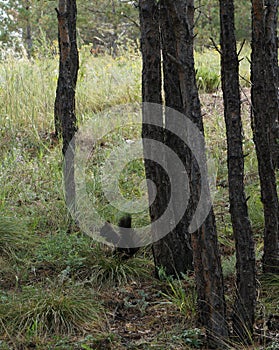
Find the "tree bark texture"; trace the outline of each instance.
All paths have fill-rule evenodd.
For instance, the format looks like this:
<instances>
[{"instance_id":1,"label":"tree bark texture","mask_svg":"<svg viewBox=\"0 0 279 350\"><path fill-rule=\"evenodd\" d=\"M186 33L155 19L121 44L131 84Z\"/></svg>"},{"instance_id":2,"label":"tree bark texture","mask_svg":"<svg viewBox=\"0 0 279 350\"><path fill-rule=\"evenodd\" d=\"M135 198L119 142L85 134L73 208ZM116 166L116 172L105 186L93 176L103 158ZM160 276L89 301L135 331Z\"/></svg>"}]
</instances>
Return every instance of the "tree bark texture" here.
<instances>
[{"instance_id":1,"label":"tree bark texture","mask_svg":"<svg viewBox=\"0 0 279 350\"><path fill-rule=\"evenodd\" d=\"M55 108L55 129L57 136L62 135L64 140L63 149L64 154L76 130L75 101L75 92L79 63L76 36L76 17L77 15L76 0L59 0L59 6L57 10L56 8L58 21L58 36L60 60L59 63L59 75L56 93Z\"/></svg>"},{"instance_id":2,"label":"tree bark texture","mask_svg":"<svg viewBox=\"0 0 279 350\"><path fill-rule=\"evenodd\" d=\"M279 169L279 124L278 119L279 115L278 84L278 39L277 35L278 9L278 0L266 0L265 3L265 61L267 72L266 89L268 98L267 109L267 113L270 117L271 151L273 164L275 169Z\"/></svg>"},{"instance_id":3,"label":"tree bark texture","mask_svg":"<svg viewBox=\"0 0 279 350\"><path fill-rule=\"evenodd\" d=\"M222 85L224 104L224 114L226 126L227 146L227 156L230 210L235 242L236 252L237 287L233 316L233 325L234 333L242 343L247 343L251 341L251 336L253 333L254 315L256 296L255 261L254 243L250 221L248 215L247 201L244 186L244 160L242 142L243 140L242 133L241 109L239 83L239 65L235 38L234 17L234 0L220 0L221 48L221 69Z\"/></svg>"},{"instance_id":4,"label":"tree bark texture","mask_svg":"<svg viewBox=\"0 0 279 350\"><path fill-rule=\"evenodd\" d=\"M68 151L69 144L77 131L75 109L75 92L79 63L76 36L76 23L77 9L75 0L59 0L59 6L57 10L56 8L58 21L58 35L60 59L59 64L59 76L57 86L54 111L55 119L55 131L57 136L63 135L63 147L62 152L64 156L68 149L66 160L65 158L64 169L66 199L67 205L73 207L75 203L74 162L74 141L71 145L71 147Z\"/></svg>"},{"instance_id":5,"label":"tree bark texture","mask_svg":"<svg viewBox=\"0 0 279 350\"><path fill-rule=\"evenodd\" d=\"M176 183L167 183L169 189L172 185L172 192L174 195L175 199L171 204L172 218L178 225L165 237L153 245L153 250L158 262L162 266L168 266L167 273L171 275L179 275L193 269L193 257L190 242L190 234L188 233L189 219L189 215L185 214L181 220L176 216L179 211L178 205L184 207L183 196L180 186L184 186L183 182L179 181ZM173 63L170 57L175 57L175 39L173 28L169 16L167 5L165 1L161 1L159 5L160 19L160 31L161 45L163 64L163 85L165 105L179 112L183 112L183 107L182 98L179 81L179 73L177 65ZM176 153L182 161L185 157L184 153L189 154L189 150L185 144L174 134L168 132L170 123L175 123L175 115L169 109L164 115L164 127L165 125L164 141L165 145ZM168 173L172 164L172 160L165 155L165 165Z\"/></svg>"},{"instance_id":6,"label":"tree bark texture","mask_svg":"<svg viewBox=\"0 0 279 350\"><path fill-rule=\"evenodd\" d=\"M32 35L32 31L30 17L31 16L30 11L31 3L30 5L30 0L26 0L25 2L26 16L26 29L25 38L27 50L27 56L29 60L30 60L32 56L33 40Z\"/></svg>"},{"instance_id":7,"label":"tree bark texture","mask_svg":"<svg viewBox=\"0 0 279 350\"><path fill-rule=\"evenodd\" d=\"M251 90L252 109L251 113L253 133L257 156L261 188L261 198L264 209L265 226L264 231L264 242L263 271L267 273L279 273L278 217L278 198L276 186L276 179L275 172L272 160L271 139L271 135L270 131L275 117L278 113L278 102L277 89L274 83L276 74L278 67L274 67L275 59L270 57L267 52L267 42L272 39L266 35L268 32L266 24L269 23L268 16L271 8L265 5L262 0L252 0L252 43L251 66L251 81L252 85ZM274 5L278 1L273 1Z\"/></svg>"},{"instance_id":8,"label":"tree bark texture","mask_svg":"<svg viewBox=\"0 0 279 350\"><path fill-rule=\"evenodd\" d=\"M156 113L152 113L152 107L147 104L143 105L143 127L142 131L144 150L146 177L156 185L157 191L156 197L150 208L150 213L151 221L154 222L163 214L169 203L169 199L170 185L165 155L155 147L151 147L147 145L146 140L155 140L161 143L165 144L165 135L163 109L160 110L162 103L162 93L161 50L159 20L159 7L155 0L140 1L141 43L143 62L142 98L144 102L157 103ZM156 240L157 230L155 223L152 227L155 241L152 247L156 269L163 267L167 275L171 275L176 276L186 272L192 265L192 255L187 236L182 232L175 230L159 240ZM149 197L152 198L154 188L148 185ZM160 164L165 164L163 167L148 159L156 159L160 160ZM158 127L151 125L155 123Z\"/></svg>"},{"instance_id":9,"label":"tree bark texture","mask_svg":"<svg viewBox=\"0 0 279 350\"><path fill-rule=\"evenodd\" d=\"M203 134L203 127L200 104L196 82L193 49L193 38L194 4L193 0L179 0L175 1L166 0L158 2L161 9L159 27L161 32L164 80L164 88L166 105L176 109L188 117L199 129ZM201 322L206 328L210 339L215 341L227 336L227 329L225 317L225 308L224 291L220 257L218 249L217 237L214 214L212 208L201 227L191 235L194 260L194 267L196 276L200 317ZM189 223L192 218L188 215L194 212L199 200L201 181L201 176L197 164L194 160L194 156L190 156L186 146L166 133L162 138L168 147L172 147L186 165L190 182L191 198L190 202L191 208L187 215L172 233L172 240L164 239L170 250L177 242L181 242L182 233L187 233ZM156 101L161 101L158 97L161 84L158 79L152 79L154 66L151 62L154 57L154 51L149 54L143 51L148 47L155 47L149 44L154 36L147 40L147 33L151 34L153 30L145 28L145 21L153 21L150 25L154 27L154 16L152 10L144 16L143 11L147 11L145 5L149 2L147 8L151 9L157 2L153 1L140 1L142 33L142 43L143 59L148 59L150 66L150 77L147 76L147 63L144 61L143 76L143 101L154 101L154 91L156 91ZM164 248L164 244L158 242L158 245L153 245L155 260L159 257L163 263L168 263L170 254ZM166 114L165 126L175 125L176 121L171 114ZM201 147L205 163L205 148L203 143ZM183 248L183 244L178 248L179 258ZM160 68L156 65L158 74ZM150 96L147 89L151 90ZM155 57L159 57L157 53Z\"/></svg>"},{"instance_id":10,"label":"tree bark texture","mask_svg":"<svg viewBox=\"0 0 279 350\"><path fill-rule=\"evenodd\" d=\"M200 320L207 330L209 339L214 341L227 336L227 331L223 281L219 251L218 250L217 235L213 210L212 208L205 221L199 229L193 233L191 238L192 242L195 274L196 275ZM203 126L200 103L196 81L194 62L193 41L194 7L194 0L179 0L175 1L167 0L163 2L166 6L168 13L169 26L173 29L174 55L173 64L177 68L173 68L174 76L169 78L169 85L174 78L178 80L178 84L181 95L181 100L179 108L199 129L203 134ZM197 204L199 200L200 188L200 172L194 159L194 155L191 157L185 156L186 168L190 176L190 181L191 199L190 203L192 212L196 209ZM168 127L168 123L175 123L175 120L166 120L166 127ZM204 161L206 161L204 144L200 146L203 147ZM175 88L174 95L176 95L177 86ZM164 55L168 55L167 51Z\"/></svg>"}]
</instances>

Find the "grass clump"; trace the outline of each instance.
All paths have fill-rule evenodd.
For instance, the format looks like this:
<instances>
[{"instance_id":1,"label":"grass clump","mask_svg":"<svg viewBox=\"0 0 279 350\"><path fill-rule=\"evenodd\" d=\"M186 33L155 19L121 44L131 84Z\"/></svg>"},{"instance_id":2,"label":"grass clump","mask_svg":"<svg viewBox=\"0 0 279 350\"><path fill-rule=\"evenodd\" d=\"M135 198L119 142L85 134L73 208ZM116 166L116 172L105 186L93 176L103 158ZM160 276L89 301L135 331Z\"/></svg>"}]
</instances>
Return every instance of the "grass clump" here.
<instances>
[{"instance_id":1,"label":"grass clump","mask_svg":"<svg viewBox=\"0 0 279 350\"><path fill-rule=\"evenodd\" d=\"M215 50L208 50L208 49L201 52L197 51L195 53L196 75L197 84L199 89L204 92L212 92L217 90L220 85L220 68L219 64L220 60L219 53Z\"/></svg>"},{"instance_id":2,"label":"grass clump","mask_svg":"<svg viewBox=\"0 0 279 350\"><path fill-rule=\"evenodd\" d=\"M227 278L235 275L236 259L236 255L234 254L222 259L222 269L224 278Z\"/></svg>"},{"instance_id":3,"label":"grass clump","mask_svg":"<svg viewBox=\"0 0 279 350\"><path fill-rule=\"evenodd\" d=\"M211 70L209 67L201 66L201 67L197 69L196 76L198 89L208 93L213 92L217 90L220 84L220 75L216 72Z\"/></svg>"},{"instance_id":4,"label":"grass clump","mask_svg":"<svg viewBox=\"0 0 279 350\"><path fill-rule=\"evenodd\" d=\"M30 234L27 232L26 227L23 222L15 218L9 217L0 216L0 254L10 255L21 252L27 249L33 243Z\"/></svg>"},{"instance_id":5,"label":"grass clump","mask_svg":"<svg viewBox=\"0 0 279 350\"><path fill-rule=\"evenodd\" d=\"M279 292L278 294L279 286L279 275L277 274L265 274L260 277L260 281L262 289L262 295L263 301L265 304L270 313L277 314L278 316L279 312Z\"/></svg>"},{"instance_id":6,"label":"grass clump","mask_svg":"<svg viewBox=\"0 0 279 350\"><path fill-rule=\"evenodd\" d=\"M91 277L90 282L101 287L106 286L117 286L129 283L130 282L137 278L142 278L146 277L150 274L148 266L151 265L150 261L143 258L135 257L130 259L124 260L117 254L104 254L104 250L100 249L95 251L95 261L91 268Z\"/></svg>"},{"instance_id":7,"label":"grass clump","mask_svg":"<svg viewBox=\"0 0 279 350\"><path fill-rule=\"evenodd\" d=\"M159 277L165 284L166 291L161 293L163 297L164 297L179 310L181 314L190 320L194 319L196 314L197 294L194 285L194 281L187 275L183 274L181 279L179 278L175 279L171 276L167 276L164 270L160 269L158 272Z\"/></svg>"},{"instance_id":8,"label":"grass clump","mask_svg":"<svg viewBox=\"0 0 279 350\"><path fill-rule=\"evenodd\" d=\"M96 296L89 290L72 285L56 285L53 283L48 286L25 286L21 292L10 295L2 296L0 307L0 320L1 318L0 328L2 335L6 332L14 336L30 334L38 336L48 336L54 334L72 334L81 333L88 329L92 331L100 329L102 308L100 304L95 300Z\"/></svg>"}]
</instances>

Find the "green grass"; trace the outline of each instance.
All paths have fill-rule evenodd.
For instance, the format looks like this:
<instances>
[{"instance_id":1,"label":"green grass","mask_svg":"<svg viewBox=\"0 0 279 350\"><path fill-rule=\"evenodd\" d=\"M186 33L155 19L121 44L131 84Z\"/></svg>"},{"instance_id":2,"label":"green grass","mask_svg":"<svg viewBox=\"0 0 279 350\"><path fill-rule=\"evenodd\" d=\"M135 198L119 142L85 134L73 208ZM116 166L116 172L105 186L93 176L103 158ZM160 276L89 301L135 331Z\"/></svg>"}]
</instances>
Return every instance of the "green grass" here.
<instances>
[{"instance_id":1,"label":"green grass","mask_svg":"<svg viewBox=\"0 0 279 350\"><path fill-rule=\"evenodd\" d=\"M58 58L35 59L31 62L25 59L18 60L10 57L0 62L0 156L1 162L0 183L0 349L28 348L33 342L41 349L129 349L172 348L179 349L202 348L203 333L196 329L196 294L191 276L179 281L170 278L156 283L153 278L154 270L150 249L142 249L133 259L125 261L114 255L112 249L94 241L79 230L68 213L64 200L62 169L61 143L53 140L53 108L58 70ZM104 124L104 118L115 118L117 126L121 119L113 110L108 108L129 103L139 104L141 96L141 58L133 54L113 59L109 56L93 57L83 48L81 52L79 77L76 94L76 109L79 125L92 120L99 126ZM201 93L214 91L214 99L207 103L208 95L203 95L202 100L206 113L204 120L208 148L218 164L217 189L214 202L221 249L224 253L223 266L225 277L234 278L235 272L234 245L228 205L225 128L220 105L222 101L220 91L219 55L215 49L196 53L197 79ZM106 160L116 147L127 147L126 141L138 137L141 128L119 127L100 139L87 164L86 173L87 193L95 202L104 218L116 224L122 214L108 203L103 195L100 178ZM244 112L245 180L247 188L249 211L257 242L257 259L261 258L263 221L254 148L251 138L248 107L243 106ZM122 194L128 199L140 198L144 192L141 186L144 175L143 163L140 159L127 165L121 174L119 186ZM271 312L279 313L275 306L278 301L275 297L278 280L270 279L261 281L260 305L267 315ZM140 321L143 340L133 339L134 333L117 334L124 327L132 327L138 316ZM148 223L148 212L133 215L133 225L138 226ZM249 79L248 61L244 59L241 63L241 75ZM244 46L242 57L248 56L250 51ZM157 319L163 320L158 327ZM247 87L247 82L243 81L243 87ZM146 292L147 286L153 290ZM268 293L271 288L273 297ZM176 324L177 319L184 321ZM133 299L135 291L138 296Z\"/></svg>"},{"instance_id":2,"label":"green grass","mask_svg":"<svg viewBox=\"0 0 279 350\"><path fill-rule=\"evenodd\" d=\"M45 336L55 334L64 334L68 335L73 334L80 333L87 330L100 330L102 309L100 304L97 303L96 298L93 293L85 289L72 285L60 285L49 281L49 285L39 286L26 286L20 291L12 295L2 295L0 307L0 330L5 331L9 334L23 335L28 336L28 335ZM1 330L1 323L3 328Z\"/></svg>"},{"instance_id":3,"label":"green grass","mask_svg":"<svg viewBox=\"0 0 279 350\"><path fill-rule=\"evenodd\" d=\"M197 84L200 90L204 92L215 92L219 88L221 88L220 58L220 53L215 49L204 49L201 51L196 51L195 56L196 72ZM239 67L239 75L240 83L242 87L250 87L250 74L249 67L250 49L248 45L244 45L239 55L240 64ZM237 49L240 50L240 45Z\"/></svg>"},{"instance_id":4,"label":"green grass","mask_svg":"<svg viewBox=\"0 0 279 350\"><path fill-rule=\"evenodd\" d=\"M6 217L0 216L0 253L8 255L13 253L17 253L21 251L26 250L28 246L32 243L32 237L28 234L26 225L18 219L11 217Z\"/></svg>"},{"instance_id":5,"label":"green grass","mask_svg":"<svg viewBox=\"0 0 279 350\"><path fill-rule=\"evenodd\" d=\"M111 255L105 256L103 251L100 251L99 255L98 255L96 260L92 263L91 270L91 276L87 282L95 286L100 286L100 288L106 288L109 286L119 286L128 284L135 280L147 278L149 276L150 272L149 272L152 265L149 261L142 258L135 258L123 261L122 259L115 255Z\"/></svg>"},{"instance_id":6,"label":"green grass","mask_svg":"<svg viewBox=\"0 0 279 350\"><path fill-rule=\"evenodd\" d=\"M194 320L196 316L197 296L196 292L195 287L194 279L184 274L180 279L178 278L176 279L171 276L167 276L163 269L159 269L158 274L160 279L164 284L165 291L161 292L163 298L169 301L173 306L177 308L182 315L187 319Z\"/></svg>"}]
</instances>

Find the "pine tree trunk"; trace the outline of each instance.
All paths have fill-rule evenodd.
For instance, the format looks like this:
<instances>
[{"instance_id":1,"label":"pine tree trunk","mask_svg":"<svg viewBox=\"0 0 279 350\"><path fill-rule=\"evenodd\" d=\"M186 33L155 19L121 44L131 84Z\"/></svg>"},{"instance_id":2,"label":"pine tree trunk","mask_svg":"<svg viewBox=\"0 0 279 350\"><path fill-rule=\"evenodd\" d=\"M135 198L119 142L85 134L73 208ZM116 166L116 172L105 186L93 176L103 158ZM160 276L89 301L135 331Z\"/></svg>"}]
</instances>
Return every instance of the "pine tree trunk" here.
<instances>
[{"instance_id":1,"label":"pine tree trunk","mask_svg":"<svg viewBox=\"0 0 279 350\"><path fill-rule=\"evenodd\" d=\"M251 66L251 81L252 85L251 90L252 109L251 113L253 133L257 156L261 188L261 197L264 209L265 226L264 233L264 244L263 271L267 273L279 273L279 253L278 230L278 198L276 186L276 179L275 172L272 160L271 139L270 129L277 114L278 117L278 104L277 87L274 83L278 69L274 64L274 58L268 55L267 45L270 39L267 35L268 31L265 25L270 22L267 19L268 10L262 0L252 0L252 43Z\"/></svg>"},{"instance_id":2,"label":"pine tree trunk","mask_svg":"<svg viewBox=\"0 0 279 350\"><path fill-rule=\"evenodd\" d=\"M234 0L220 0L221 46L221 65L222 85L224 104L224 113L226 125L227 143L227 156L230 204L230 211L235 241L236 251L237 287L233 316L233 325L234 333L242 343L250 343L253 332L254 314L256 298L255 261L254 243L251 226L248 214L247 203L244 186L244 160L242 144L242 128L239 83L239 65L236 46L234 22Z\"/></svg>"},{"instance_id":3,"label":"pine tree trunk","mask_svg":"<svg viewBox=\"0 0 279 350\"><path fill-rule=\"evenodd\" d=\"M76 125L75 106L75 92L79 63L76 36L76 17L77 15L76 0L60 0L58 10L56 8L58 20L58 33L60 60L59 63L59 75L57 87L54 112L55 118L55 131L57 136L62 135L63 139L63 148L62 150L64 157L67 151L67 156L65 159L64 169L66 200L68 206L75 207L75 201L74 166L74 143L71 144L71 149L68 150L68 148L70 142L73 138L77 129Z\"/></svg>"},{"instance_id":4,"label":"pine tree trunk","mask_svg":"<svg viewBox=\"0 0 279 350\"><path fill-rule=\"evenodd\" d=\"M152 182L156 186L157 194L153 203L151 203L149 209L152 226L152 234L156 242L156 236L159 235L154 224L160 216L167 205L167 189L164 185L166 181L163 181L164 175L163 169L151 160L158 156L163 162L164 154L158 155L156 148L146 141L154 139L164 144L163 116L162 111L158 106L158 113L152 113L152 109L151 102L161 107L162 101L161 54L159 24L159 7L155 0L140 0L139 5L141 36L141 49L143 66L142 71L142 100L143 104L142 113L142 134L146 179ZM168 262L162 260L169 255L159 251L153 246L153 255L156 269L162 266L167 266ZM154 198L155 194L154 189L151 184L147 181L149 198ZM158 128L151 124L158 124Z\"/></svg>"},{"instance_id":5,"label":"pine tree trunk","mask_svg":"<svg viewBox=\"0 0 279 350\"><path fill-rule=\"evenodd\" d=\"M203 127L200 104L196 82L194 62L193 41L194 9L194 0L180 0L174 1L166 0L162 2L163 10L168 12L164 16L168 21L161 33L163 38L165 33L166 41L163 48L167 51L163 53L166 60L164 64L166 101L171 106L177 108L197 126L202 134ZM192 244L195 274L196 275L200 320L206 328L210 340L214 342L219 341L228 335L225 314L224 290L220 257L218 249L217 236L214 214L212 208L201 227L193 233L191 238ZM190 189L191 193L190 208L188 215L183 224L188 224L197 206L201 191L201 182L200 170L194 160L194 155L185 154L185 148L178 148L177 152L181 157L184 153L184 161L190 180ZM205 144L199 145L205 165ZM166 119L166 129L170 123L176 123L175 119ZM208 185L206 194L210 197Z\"/></svg>"},{"instance_id":6,"label":"pine tree trunk","mask_svg":"<svg viewBox=\"0 0 279 350\"><path fill-rule=\"evenodd\" d=\"M273 165L275 169L279 169L279 123L278 119L279 115L279 107L278 90L279 86L278 73L278 39L277 35L278 13L278 0L265 0L265 59L267 71L267 75L266 86L268 99L267 104L267 111L270 116L271 150Z\"/></svg>"},{"instance_id":7,"label":"pine tree trunk","mask_svg":"<svg viewBox=\"0 0 279 350\"><path fill-rule=\"evenodd\" d=\"M25 7L27 15L26 18L26 28L25 39L27 47L27 55L29 60L30 60L32 56L33 42L31 25L30 16L31 16L30 5L30 1L28 0L25 3Z\"/></svg>"},{"instance_id":8,"label":"pine tree trunk","mask_svg":"<svg viewBox=\"0 0 279 350\"><path fill-rule=\"evenodd\" d=\"M161 51L159 21L159 6L155 0L141 0L140 4L141 38L141 45L143 61L142 88L142 92L143 102L157 103L155 114L152 105L144 104L143 109L143 127L142 131L144 150L146 178L150 180L156 185L157 195L150 207L150 213L154 242L152 247L155 265L157 270L162 266L165 270L166 274L176 276L186 272L192 265L192 258L191 251L187 237L183 232L176 229L170 232L164 237L158 240L156 239L160 234L160 227L156 226L156 221L162 216L169 203L170 184L166 159L166 155L158 149L149 145L145 140L155 140L165 145L165 134L163 118L162 99ZM148 186L149 197L153 199L153 186ZM157 159L163 167L148 159ZM149 124L156 124L157 126Z\"/></svg>"},{"instance_id":9,"label":"pine tree trunk","mask_svg":"<svg viewBox=\"0 0 279 350\"><path fill-rule=\"evenodd\" d=\"M190 236L188 229L190 219L187 211L180 221L179 208L185 206L183 199L184 195L180 188L187 182L184 178L178 179L172 183L167 182L169 190L172 186L172 192L175 199L170 205L172 212L172 219L177 225L168 235L153 245L153 250L156 256L161 258L156 261L163 266L167 266L166 272L171 275L179 275L193 269L193 257L190 242ZM170 17L168 11L168 6L165 1L160 1L160 25L161 43L163 63L163 84L165 104L168 107L183 113L183 103L180 89L179 72L177 65L173 63L171 57L176 57L175 46L176 42ZM181 140L173 134L169 132L172 123L175 131L175 114L168 109L164 113L165 125L165 129L164 142L167 147L171 149L183 160L190 152L187 146ZM165 165L169 173L172 166L172 159L168 159L167 155L165 155Z\"/></svg>"}]
</instances>

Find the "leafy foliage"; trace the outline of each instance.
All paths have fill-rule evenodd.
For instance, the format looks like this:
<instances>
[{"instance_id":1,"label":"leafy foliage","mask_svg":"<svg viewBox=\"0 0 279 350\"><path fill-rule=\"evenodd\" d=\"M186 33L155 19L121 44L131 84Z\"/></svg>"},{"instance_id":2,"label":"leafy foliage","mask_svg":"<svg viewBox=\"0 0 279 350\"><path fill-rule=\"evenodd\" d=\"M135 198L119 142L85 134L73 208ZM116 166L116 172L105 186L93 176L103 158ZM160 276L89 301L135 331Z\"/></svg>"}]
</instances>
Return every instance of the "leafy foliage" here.
<instances>
[{"instance_id":1,"label":"leafy foliage","mask_svg":"<svg viewBox=\"0 0 279 350\"><path fill-rule=\"evenodd\" d=\"M123 49L127 51L132 47L137 50L139 49L139 38L138 1L104 0L98 0L97 2L77 0L78 13L77 24L79 45L89 45L93 55L106 52L113 55L119 54ZM27 25L30 29L32 46L31 54L40 57L50 54L56 54L57 48L53 43L57 42L57 21L55 9L58 3L54 0L47 1L41 0L27 0L21 1L11 0L9 1L1 1L2 10L0 14L0 40L4 48L13 48L17 50L28 49ZM196 12L196 47L213 46L209 38L213 38L215 42L219 43L219 4L217 0L211 1L199 0L195 2ZM250 3L242 0L235 2L236 16L236 37L238 41L250 40Z\"/></svg>"}]
</instances>

